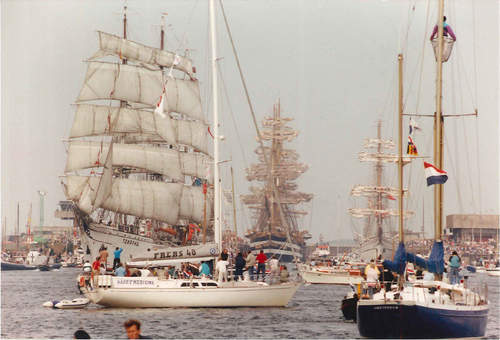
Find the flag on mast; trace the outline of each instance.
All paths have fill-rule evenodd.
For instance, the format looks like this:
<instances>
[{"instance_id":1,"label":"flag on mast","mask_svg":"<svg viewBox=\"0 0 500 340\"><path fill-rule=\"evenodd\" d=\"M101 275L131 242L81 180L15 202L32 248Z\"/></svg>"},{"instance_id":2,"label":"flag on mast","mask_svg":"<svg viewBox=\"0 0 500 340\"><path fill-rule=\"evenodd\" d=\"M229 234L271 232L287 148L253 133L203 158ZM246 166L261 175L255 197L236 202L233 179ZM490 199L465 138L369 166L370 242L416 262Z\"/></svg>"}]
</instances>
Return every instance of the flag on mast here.
<instances>
[{"instance_id":1,"label":"flag on mast","mask_svg":"<svg viewBox=\"0 0 500 340\"><path fill-rule=\"evenodd\" d=\"M425 176L426 174L427 182L427 186L428 186L436 184L444 184L447 180L448 179L447 172L443 170L437 168L431 164L426 162L424 162Z\"/></svg>"}]
</instances>

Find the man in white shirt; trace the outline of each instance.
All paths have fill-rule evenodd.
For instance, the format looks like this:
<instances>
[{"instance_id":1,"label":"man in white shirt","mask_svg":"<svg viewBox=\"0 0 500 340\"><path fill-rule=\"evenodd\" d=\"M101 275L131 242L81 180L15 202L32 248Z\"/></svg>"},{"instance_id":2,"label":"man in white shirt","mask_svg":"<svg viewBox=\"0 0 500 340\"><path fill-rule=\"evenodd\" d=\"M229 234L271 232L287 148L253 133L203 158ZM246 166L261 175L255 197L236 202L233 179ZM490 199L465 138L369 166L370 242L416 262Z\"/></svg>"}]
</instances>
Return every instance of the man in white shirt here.
<instances>
[{"instance_id":1,"label":"man in white shirt","mask_svg":"<svg viewBox=\"0 0 500 340\"><path fill-rule=\"evenodd\" d=\"M227 265L230 263L226 260L222 260L220 257L216 264L216 269L218 273L218 280L219 282L223 282L223 279L226 283L228 281L227 272Z\"/></svg>"},{"instance_id":2,"label":"man in white shirt","mask_svg":"<svg viewBox=\"0 0 500 340\"><path fill-rule=\"evenodd\" d=\"M279 276L280 273L279 268L279 262L276 256L271 256L273 257L269 260L270 270L270 283L272 284L274 278Z\"/></svg>"}]
</instances>

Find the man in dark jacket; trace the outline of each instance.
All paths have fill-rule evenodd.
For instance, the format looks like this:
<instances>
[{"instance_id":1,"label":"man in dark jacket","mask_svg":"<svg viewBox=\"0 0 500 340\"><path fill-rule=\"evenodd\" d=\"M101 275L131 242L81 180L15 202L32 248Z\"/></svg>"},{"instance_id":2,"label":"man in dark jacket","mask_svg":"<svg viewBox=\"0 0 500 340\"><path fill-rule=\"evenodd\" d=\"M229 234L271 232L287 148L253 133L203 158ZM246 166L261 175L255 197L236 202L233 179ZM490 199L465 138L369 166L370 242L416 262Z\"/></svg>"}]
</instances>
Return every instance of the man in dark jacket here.
<instances>
[{"instance_id":1,"label":"man in dark jacket","mask_svg":"<svg viewBox=\"0 0 500 340\"><path fill-rule=\"evenodd\" d=\"M234 280L237 281L238 281L239 278L242 278L243 272L243 270L246 265L246 261L243 256L241 252L238 252L238 254L235 259L235 269Z\"/></svg>"}]
</instances>

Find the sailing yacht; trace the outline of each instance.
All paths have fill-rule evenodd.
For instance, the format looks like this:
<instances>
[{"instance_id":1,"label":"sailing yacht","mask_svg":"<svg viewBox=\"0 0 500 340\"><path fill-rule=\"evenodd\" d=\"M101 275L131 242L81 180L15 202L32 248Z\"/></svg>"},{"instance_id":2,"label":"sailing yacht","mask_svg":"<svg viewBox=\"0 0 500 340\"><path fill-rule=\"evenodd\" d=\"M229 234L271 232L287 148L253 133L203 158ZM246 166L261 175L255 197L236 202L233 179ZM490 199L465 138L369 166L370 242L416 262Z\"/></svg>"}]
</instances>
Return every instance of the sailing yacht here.
<instances>
[{"instance_id":1,"label":"sailing yacht","mask_svg":"<svg viewBox=\"0 0 500 340\"><path fill-rule=\"evenodd\" d=\"M467 288L464 284L456 284L452 285L441 280L444 269L444 247L441 239L442 233L442 184L436 184L435 189L435 240L428 261L406 252L404 244L403 219L401 214L399 220L399 245L393 261L384 261L384 265L400 275L398 285L386 290L382 289L371 298L363 298L358 301L357 310L357 324L361 336L376 338L456 338L484 336L488 317L489 305L484 291ZM442 119L441 104L443 49L443 15L444 1L439 0L439 9L437 62L438 66L435 124L435 159L436 167L442 168ZM403 175L402 130L403 102L402 77L403 57L400 53L399 58L399 138L398 153L399 211L403 210ZM407 262L412 262L434 274L436 280L415 280L411 282L405 282L405 270Z\"/></svg>"},{"instance_id":2,"label":"sailing yacht","mask_svg":"<svg viewBox=\"0 0 500 340\"><path fill-rule=\"evenodd\" d=\"M174 279L154 276L126 277L119 277L108 275L96 275L90 278L80 277L80 289L91 302L105 306L137 308L142 307L253 307L286 306L301 284L294 282L274 284L249 281L218 282L207 278ZM203 211L202 206L194 204L196 198L201 199L201 191L189 189L178 183L174 183L178 196L168 197L173 193L167 193L169 183L153 181L144 183L144 189L153 190L154 197L146 197L151 201L130 201L128 207L140 212L146 202L153 205L148 212L156 213L155 217L161 220L170 218L168 214L173 214L175 218L186 217L196 218L198 211ZM212 88L214 92L212 99L213 111L214 143L213 173L214 193L214 239L215 247L211 254L210 260L219 254L222 239L219 178L219 131L217 81L217 49L216 45L214 0L209 3L211 43ZM99 202L106 207L111 207L108 202L115 194L119 195L119 191L112 191L106 199L100 196L103 181L120 182L124 179L116 179L109 170L113 168L116 160L111 163L109 155L111 151L111 146L105 164L105 169L98 186L95 202ZM152 266L165 266L187 261L183 259L167 259L166 255L161 258L151 258L137 259L128 262L129 265L145 267ZM200 261L207 258L191 254L191 261ZM164 187L164 192L154 191L153 183ZM168 102L184 103L182 99L174 97L174 101L167 95ZM156 210L155 199L161 200L163 209ZM180 82L169 90L185 88ZM160 83L158 98L163 102ZM145 194L140 186L134 188L141 193ZM184 193L190 201L182 202ZM80 197L80 206L84 203ZM192 203L185 206L181 203Z\"/></svg>"}]
</instances>

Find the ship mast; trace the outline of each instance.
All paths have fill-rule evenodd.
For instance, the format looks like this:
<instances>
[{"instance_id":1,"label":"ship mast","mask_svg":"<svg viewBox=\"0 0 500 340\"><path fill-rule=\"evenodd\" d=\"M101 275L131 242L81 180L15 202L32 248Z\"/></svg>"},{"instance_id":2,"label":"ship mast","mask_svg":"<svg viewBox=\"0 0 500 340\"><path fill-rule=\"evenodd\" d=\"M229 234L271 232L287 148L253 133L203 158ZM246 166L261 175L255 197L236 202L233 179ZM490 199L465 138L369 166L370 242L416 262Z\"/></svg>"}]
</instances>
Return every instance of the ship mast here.
<instances>
[{"instance_id":1,"label":"ship mast","mask_svg":"<svg viewBox=\"0 0 500 340\"><path fill-rule=\"evenodd\" d=\"M436 168L443 169L443 144L442 140L443 134L442 100L442 80L443 62L442 58L443 52L443 30L444 0L439 0L438 21L438 45L437 66L436 89L436 109L434 123L434 160ZM435 235L434 236L435 240L440 240L442 235L442 214L443 206L442 202L443 194L443 184L436 184L434 188Z\"/></svg>"},{"instance_id":2,"label":"ship mast","mask_svg":"<svg viewBox=\"0 0 500 340\"><path fill-rule=\"evenodd\" d=\"M210 26L211 46L212 86L212 104L213 116L214 138L214 218L214 240L220 253L221 241L221 237L220 194L220 186L219 163L219 129L218 106L218 89L217 66L217 49L216 34L215 15L214 0L210 0L209 5L209 16Z\"/></svg>"},{"instance_id":3,"label":"ship mast","mask_svg":"<svg viewBox=\"0 0 500 340\"><path fill-rule=\"evenodd\" d=\"M403 114L403 55L399 53L398 58L399 89L398 108L398 185L399 196L398 203L398 210L399 214L398 218L399 234L399 241L404 243L404 227L403 204L404 197L403 194L403 148L402 144L403 126L402 120Z\"/></svg>"}]
</instances>

